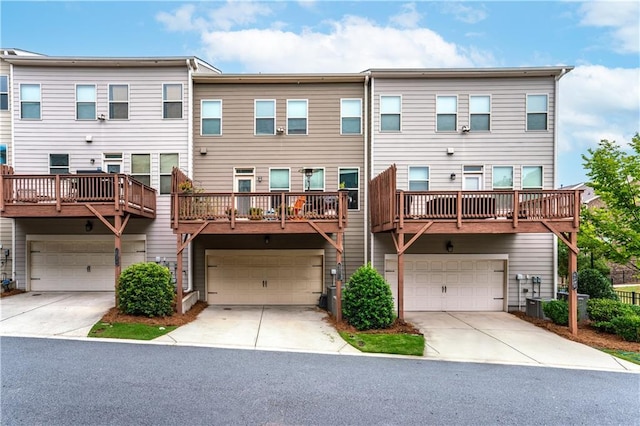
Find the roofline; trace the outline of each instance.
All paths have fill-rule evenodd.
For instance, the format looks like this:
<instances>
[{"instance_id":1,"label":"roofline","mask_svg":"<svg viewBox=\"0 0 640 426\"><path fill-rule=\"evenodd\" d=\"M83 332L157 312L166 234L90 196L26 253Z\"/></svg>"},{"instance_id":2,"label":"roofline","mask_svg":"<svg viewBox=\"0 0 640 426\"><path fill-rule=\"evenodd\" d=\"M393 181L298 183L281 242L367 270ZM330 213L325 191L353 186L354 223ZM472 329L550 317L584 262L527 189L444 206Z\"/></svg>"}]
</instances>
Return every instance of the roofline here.
<instances>
[{"instance_id":1,"label":"roofline","mask_svg":"<svg viewBox=\"0 0 640 426\"><path fill-rule=\"evenodd\" d=\"M371 77L388 78L447 78L451 77L462 78L493 77L559 77L574 69L574 66L555 66L551 67L520 67L498 68L426 68L422 69L416 68L399 69L387 68L376 68L362 71L371 75Z\"/></svg>"},{"instance_id":2,"label":"roofline","mask_svg":"<svg viewBox=\"0 0 640 426\"><path fill-rule=\"evenodd\" d=\"M210 74L195 73L191 76L195 83L216 83L220 84L245 83L299 83L325 83L329 82L334 83L361 82L365 81L369 77L365 74L361 73L327 74L318 73L316 74L227 74L214 75Z\"/></svg>"},{"instance_id":3,"label":"roofline","mask_svg":"<svg viewBox=\"0 0 640 426\"><path fill-rule=\"evenodd\" d=\"M3 55L0 57L7 62L16 65L39 66L76 67L76 66L89 67L159 67L186 66L187 61L204 65L218 72L219 70L199 58L192 56L168 57L77 57L55 56L25 56Z\"/></svg>"}]
</instances>

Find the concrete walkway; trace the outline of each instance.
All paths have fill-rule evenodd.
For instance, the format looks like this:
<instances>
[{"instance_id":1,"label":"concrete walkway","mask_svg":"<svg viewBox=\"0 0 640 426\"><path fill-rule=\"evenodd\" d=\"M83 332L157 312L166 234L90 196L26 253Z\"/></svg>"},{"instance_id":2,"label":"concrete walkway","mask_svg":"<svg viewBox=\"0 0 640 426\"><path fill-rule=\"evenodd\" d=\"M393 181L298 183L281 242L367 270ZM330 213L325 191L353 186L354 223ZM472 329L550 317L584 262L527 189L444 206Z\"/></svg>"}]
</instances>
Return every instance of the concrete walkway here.
<instances>
[{"instance_id":1,"label":"concrete walkway","mask_svg":"<svg viewBox=\"0 0 640 426\"><path fill-rule=\"evenodd\" d=\"M437 360L540 366L640 373L640 366L617 358L587 346L570 341L504 312L477 313L413 312L405 317L424 333L427 343L424 359ZM347 344L327 321L325 312L313 307L259 306L210 306L201 313L196 320L150 342L128 341L134 343L198 346L263 350L311 352L317 353L378 356L394 356L364 354ZM27 293L0 299L0 336L16 336L85 339L89 330L114 304L114 293ZM110 341L110 339L90 339Z\"/></svg>"}]
</instances>

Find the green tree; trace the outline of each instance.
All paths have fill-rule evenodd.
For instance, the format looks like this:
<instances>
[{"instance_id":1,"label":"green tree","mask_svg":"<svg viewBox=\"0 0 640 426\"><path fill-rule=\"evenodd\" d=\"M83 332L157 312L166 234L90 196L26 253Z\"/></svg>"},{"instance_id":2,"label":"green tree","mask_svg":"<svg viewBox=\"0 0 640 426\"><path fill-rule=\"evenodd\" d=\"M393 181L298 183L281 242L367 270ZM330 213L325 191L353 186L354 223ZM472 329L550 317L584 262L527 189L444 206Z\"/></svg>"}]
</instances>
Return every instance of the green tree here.
<instances>
[{"instance_id":1,"label":"green tree","mask_svg":"<svg viewBox=\"0 0 640 426\"><path fill-rule=\"evenodd\" d=\"M583 155L584 166L591 181L589 184L604 203L603 207L583 209L582 213L579 246L616 263L626 264L640 273L640 136L637 132L630 143L631 152L626 152L614 142L602 140L597 149L588 149L588 155Z\"/></svg>"}]
</instances>

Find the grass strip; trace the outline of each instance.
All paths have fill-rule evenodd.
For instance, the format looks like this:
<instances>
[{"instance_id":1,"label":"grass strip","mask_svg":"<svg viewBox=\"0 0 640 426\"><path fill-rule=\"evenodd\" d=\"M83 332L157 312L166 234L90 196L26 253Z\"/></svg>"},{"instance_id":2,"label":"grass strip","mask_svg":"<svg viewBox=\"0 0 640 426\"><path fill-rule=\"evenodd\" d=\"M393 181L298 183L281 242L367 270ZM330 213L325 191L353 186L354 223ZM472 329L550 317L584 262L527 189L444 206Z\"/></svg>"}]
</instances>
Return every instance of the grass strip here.
<instances>
[{"instance_id":1,"label":"grass strip","mask_svg":"<svg viewBox=\"0 0 640 426\"><path fill-rule=\"evenodd\" d=\"M151 340L177 329L177 326L162 326L131 323L105 323L101 321L94 325L88 334L88 337L143 340Z\"/></svg>"},{"instance_id":2,"label":"grass strip","mask_svg":"<svg viewBox=\"0 0 640 426\"><path fill-rule=\"evenodd\" d=\"M420 335L406 334L379 334L357 333L355 334L341 331L339 333L344 340L351 345L362 352L396 354L418 356L423 356L424 352L425 341L424 336Z\"/></svg>"},{"instance_id":3,"label":"grass strip","mask_svg":"<svg viewBox=\"0 0 640 426\"><path fill-rule=\"evenodd\" d=\"M620 350L604 349L600 349L602 351L617 357L636 364L640 365L640 352L633 352Z\"/></svg>"}]
</instances>

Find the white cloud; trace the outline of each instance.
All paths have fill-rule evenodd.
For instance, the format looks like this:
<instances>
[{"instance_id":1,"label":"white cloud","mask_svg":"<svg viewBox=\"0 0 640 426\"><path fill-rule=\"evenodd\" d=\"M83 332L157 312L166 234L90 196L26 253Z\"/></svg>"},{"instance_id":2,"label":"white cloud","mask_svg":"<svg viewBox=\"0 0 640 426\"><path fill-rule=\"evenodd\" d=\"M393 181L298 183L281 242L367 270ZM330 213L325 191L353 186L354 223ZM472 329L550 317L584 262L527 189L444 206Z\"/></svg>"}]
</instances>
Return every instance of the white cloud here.
<instances>
[{"instance_id":1,"label":"white cloud","mask_svg":"<svg viewBox=\"0 0 640 426\"><path fill-rule=\"evenodd\" d=\"M243 1L227 1L224 5L209 12L208 14L211 19L213 28L227 31L237 26L246 26L255 23L258 17L264 16L268 16L272 14L272 9L266 5L268 3Z\"/></svg>"},{"instance_id":2,"label":"white cloud","mask_svg":"<svg viewBox=\"0 0 640 426\"><path fill-rule=\"evenodd\" d=\"M577 67L560 80L559 131L559 148L561 152L569 152L595 146L602 139L615 140L622 145L631 140L631 136L640 130L640 106L638 102L640 98L640 69L607 68L599 65L586 65Z\"/></svg>"},{"instance_id":3,"label":"white cloud","mask_svg":"<svg viewBox=\"0 0 640 426\"><path fill-rule=\"evenodd\" d=\"M469 24L475 24L487 18L487 13L483 5L475 3L470 7L467 2L466 4L451 2L442 2L442 9L443 13L450 14L454 16L456 20Z\"/></svg>"},{"instance_id":4,"label":"white cloud","mask_svg":"<svg viewBox=\"0 0 640 426\"><path fill-rule=\"evenodd\" d=\"M417 28L422 16L416 9L415 3L409 3L402 6L403 11L396 15L390 17L390 22L400 27L407 28Z\"/></svg>"},{"instance_id":5,"label":"white cloud","mask_svg":"<svg viewBox=\"0 0 640 426\"><path fill-rule=\"evenodd\" d=\"M603 27L607 27L611 28L609 35L613 42L612 50L618 53L636 53L640 52L640 4L636 1L629 2L623 1L608 2L606 1L593 1L582 4L578 12L582 15L581 25L588 26Z\"/></svg>"},{"instance_id":6,"label":"white cloud","mask_svg":"<svg viewBox=\"0 0 640 426\"><path fill-rule=\"evenodd\" d=\"M165 12L160 12L156 15L156 19L165 25L166 29L173 32L186 31L201 31L206 30L206 23L201 19L197 19L198 24L194 19L195 6L190 4L179 7L171 13Z\"/></svg>"}]
</instances>

